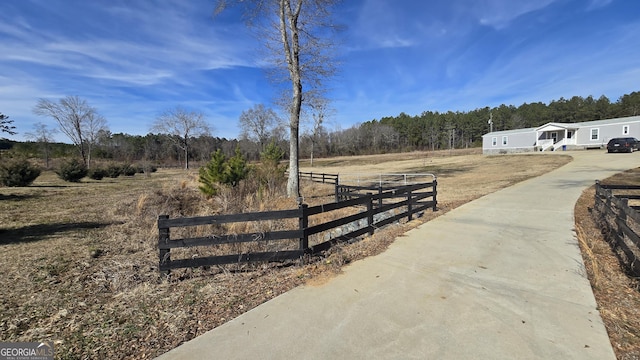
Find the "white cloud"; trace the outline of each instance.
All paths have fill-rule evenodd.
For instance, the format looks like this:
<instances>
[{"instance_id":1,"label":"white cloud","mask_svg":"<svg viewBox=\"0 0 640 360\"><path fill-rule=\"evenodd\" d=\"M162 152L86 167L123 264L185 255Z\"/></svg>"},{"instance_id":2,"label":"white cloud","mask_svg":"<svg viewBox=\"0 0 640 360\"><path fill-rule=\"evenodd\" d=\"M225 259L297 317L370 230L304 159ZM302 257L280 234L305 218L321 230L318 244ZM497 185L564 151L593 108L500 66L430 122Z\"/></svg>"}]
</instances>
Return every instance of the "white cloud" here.
<instances>
[{"instance_id":1,"label":"white cloud","mask_svg":"<svg viewBox=\"0 0 640 360\"><path fill-rule=\"evenodd\" d=\"M472 6L469 9L482 25L489 26L499 30L505 28L515 19L523 15L546 7L558 0L539 0L535 1L525 0L484 0L482 1L474 1Z\"/></svg>"},{"instance_id":2,"label":"white cloud","mask_svg":"<svg viewBox=\"0 0 640 360\"><path fill-rule=\"evenodd\" d=\"M601 8L606 6L610 4L613 0L591 0L587 8L587 11L589 11Z\"/></svg>"}]
</instances>

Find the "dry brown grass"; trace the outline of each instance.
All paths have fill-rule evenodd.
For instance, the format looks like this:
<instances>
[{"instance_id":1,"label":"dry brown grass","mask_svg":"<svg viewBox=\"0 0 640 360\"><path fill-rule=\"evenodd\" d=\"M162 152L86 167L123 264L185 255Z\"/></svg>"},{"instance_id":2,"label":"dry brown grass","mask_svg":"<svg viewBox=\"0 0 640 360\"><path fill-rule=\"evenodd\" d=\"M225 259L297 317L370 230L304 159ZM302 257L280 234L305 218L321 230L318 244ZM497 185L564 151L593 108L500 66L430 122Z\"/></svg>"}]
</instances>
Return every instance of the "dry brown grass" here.
<instances>
[{"instance_id":1,"label":"dry brown grass","mask_svg":"<svg viewBox=\"0 0 640 360\"><path fill-rule=\"evenodd\" d=\"M210 201L199 194L196 171L162 170L149 177L140 176L70 184L62 182L52 172L46 172L29 188L0 188L0 272L3 276L4 291L0 292L0 333L3 341L29 341L54 340L59 358L150 358L165 352L302 283L323 281L340 271L342 266L362 258L380 253L406 230L461 204L514 183L561 166L568 161L568 157L557 155L482 156L475 150L450 152L395 154L376 156L317 160L313 170L331 173L337 170L352 172L432 172L438 175L440 212L427 212L424 217L407 224L391 226L360 242L337 246L320 258L303 265L256 264L177 270L167 279L158 275L156 216L165 214L175 217L242 211L270 210L296 207L294 200L269 198L269 194L261 194L257 200L247 189L237 189L242 195L238 198L226 191ZM302 190L306 203L313 205L331 201L334 190L322 185L305 183ZM186 250L185 256L191 256L194 250ZM213 229L194 229L203 233Z\"/></svg>"},{"instance_id":2,"label":"dry brown grass","mask_svg":"<svg viewBox=\"0 0 640 360\"><path fill-rule=\"evenodd\" d=\"M595 188L591 187L583 192L575 207L576 231L582 252L585 265L599 309L601 316L606 327L615 352L618 359L640 359L640 296L638 279L626 275L623 267L602 234L590 212L594 205ZM603 183L620 184L639 184L640 169L634 169L603 180Z\"/></svg>"}]
</instances>

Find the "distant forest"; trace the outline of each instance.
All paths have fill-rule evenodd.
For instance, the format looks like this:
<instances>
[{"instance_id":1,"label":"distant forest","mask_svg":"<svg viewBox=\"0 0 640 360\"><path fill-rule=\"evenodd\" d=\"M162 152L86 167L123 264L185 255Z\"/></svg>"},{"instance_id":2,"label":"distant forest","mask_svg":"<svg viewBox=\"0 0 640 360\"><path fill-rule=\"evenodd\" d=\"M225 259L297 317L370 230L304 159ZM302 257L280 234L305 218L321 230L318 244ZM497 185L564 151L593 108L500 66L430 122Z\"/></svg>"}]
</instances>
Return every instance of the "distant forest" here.
<instances>
[{"instance_id":1,"label":"distant forest","mask_svg":"<svg viewBox=\"0 0 640 360\"><path fill-rule=\"evenodd\" d=\"M546 104L541 102L519 105L502 105L492 108L487 107L466 112L456 112L450 111L445 113L426 111L421 114L413 116L402 113L396 116L371 120L346 129L331 130L319 125L314 132L300 134L300 158L319 157L371 154L407 151L465 148L481 146L481 136L491 131L487 120L491 118L493 131L507 130L540 126L549 122L563 122L568 123L640 115L640 92L631 92L612 103L605 95L599 98L574 96L570 99L561 98ZM161 166L180 166L184 161L184 153L167 134L148 134L144 136L105 132L98 140L93 151L93 159L133 163L148 162ZM259 159L261 148L257 142L246 139L230 139L207 136L192 138L190 161L204 162L209 160L212 152L221 149L226 155L232 156L237 146L249 161ZM77 151L72 145L59 143L18 142L0 139L0 150L34 158L46 156L56 158L75 156ZM272 138L284 151L288 149L285 135L280 131L274 131Z\"/></svg>"}]
</instances>

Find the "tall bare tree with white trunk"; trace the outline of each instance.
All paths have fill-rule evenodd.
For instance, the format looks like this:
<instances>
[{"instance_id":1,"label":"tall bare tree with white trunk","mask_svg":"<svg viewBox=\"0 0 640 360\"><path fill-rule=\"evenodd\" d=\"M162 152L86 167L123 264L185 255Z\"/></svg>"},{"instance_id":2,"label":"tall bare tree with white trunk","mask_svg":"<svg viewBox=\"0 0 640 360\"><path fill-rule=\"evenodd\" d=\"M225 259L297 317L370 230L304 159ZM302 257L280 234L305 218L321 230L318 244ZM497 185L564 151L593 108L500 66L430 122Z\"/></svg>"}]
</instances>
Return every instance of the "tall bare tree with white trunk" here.
<instances>
[{"instance_id":1,"label":"tall bare tree with white trunk","mask_svg":"<svg viewBox=\"0 0 640 360\"><path fill-rule=\"evenodd\" d=\"M289 197L299 197L299 149L300 115L305 102L320 95L323 90L323 81L334 74L335 68L332 51L333 47L331 32L339 28L332 21L332 9L341 0L254 0L250 1L234 0L218 0L217 14L230 3L245 4L245 13L249 25L258 32L259 38L263 40L267 51L266 56L274 66L273 80L278 84L287 82L290 87L282 99L289 114L290 149L289 154L289 179L287 185L287 193Z\"/></svg>"}]
</instances>

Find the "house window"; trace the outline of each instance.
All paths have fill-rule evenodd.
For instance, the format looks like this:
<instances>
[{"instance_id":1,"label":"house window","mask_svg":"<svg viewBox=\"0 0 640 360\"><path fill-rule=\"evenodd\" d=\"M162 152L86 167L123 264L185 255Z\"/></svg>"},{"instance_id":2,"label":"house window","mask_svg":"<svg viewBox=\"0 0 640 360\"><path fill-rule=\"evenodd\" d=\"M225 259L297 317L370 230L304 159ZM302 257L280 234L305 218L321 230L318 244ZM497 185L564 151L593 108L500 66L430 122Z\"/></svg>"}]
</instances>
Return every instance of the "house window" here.
<instances>
[{"instance_id":1,"label":"house window","mask_svg":"<svg viewBox=\"0 0 640 360\"><path fill-rule=\"evenodd\" d=\"M623 132L622 130L623 135L629 135L629 125L623 125Z\"/></svg>"},{"instance_id":2,"label":"house window","mask_svg":"<svg viewBox=\"0 0 640 360\"><path fill-rule=\"evenodd\" d=\"M497 146L497 137L493 137L492 140L492 146Z\"/></svg>"},{"instance_id":3,"label":"house window","mask_svg":"<svg viewBox=\"0 0 640 360\"><path fill-rule=\"evenodd\" d=\"M599 128L592 128L591 131L591 135L590 139L593 140L598 140L599 138Z\"/></svg>"},{"instance_id":4,"label":"house window","mask_svg":"<svg viewBox=\"0 0 640 360\"><path fill-rule=\"evenodd\" d=\"M502 145L505 146L507 145L508 141L507 142L508 138L507 136L503 136L502 139Z\"/></svg>"}]
</instances>

